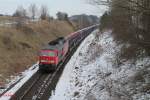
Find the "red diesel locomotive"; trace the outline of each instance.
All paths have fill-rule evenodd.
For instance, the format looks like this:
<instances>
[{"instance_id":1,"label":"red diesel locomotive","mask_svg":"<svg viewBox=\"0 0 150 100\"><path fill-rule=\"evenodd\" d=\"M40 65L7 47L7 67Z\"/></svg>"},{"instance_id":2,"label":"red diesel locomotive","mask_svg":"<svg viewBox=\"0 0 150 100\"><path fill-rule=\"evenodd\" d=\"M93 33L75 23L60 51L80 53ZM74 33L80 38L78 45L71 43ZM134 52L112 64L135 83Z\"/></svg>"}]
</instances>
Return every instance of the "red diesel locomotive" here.
<instances>
[{"instance_id":1,"label":"red diesel locomotive","mask_svg":"<svg viewBox=\"0 0 150 100\"><path fill-rule=\"evenodd\" d=\"M54 71L57 67L60 62L61 62L68 52L70 50L74 47L78 45L85 37L89 35L92 31L96 29L98 25L95 25L88 27L73 33L72 33L68 36L64 38L65 37L61 37L53 41L49 42L47 46L46 46L42 49L40 50L39 59L39 70L42 71Z\"/></svg>"},{"instance_id":2,"label":"red diesel locomotive","mask_svg":"<svg viewBox=\"0 0 150 100\"><path fill-rule=\"evenodd\" d=\"M39 70L43 70L48 71L55 70L55 69L59 63L61 61L62 61L67 52L68 52L69 46L68 42L65 38L61 37L57 39L53 41L52 41L40 51L39 62Z\"/></svg>"}]
</instances>

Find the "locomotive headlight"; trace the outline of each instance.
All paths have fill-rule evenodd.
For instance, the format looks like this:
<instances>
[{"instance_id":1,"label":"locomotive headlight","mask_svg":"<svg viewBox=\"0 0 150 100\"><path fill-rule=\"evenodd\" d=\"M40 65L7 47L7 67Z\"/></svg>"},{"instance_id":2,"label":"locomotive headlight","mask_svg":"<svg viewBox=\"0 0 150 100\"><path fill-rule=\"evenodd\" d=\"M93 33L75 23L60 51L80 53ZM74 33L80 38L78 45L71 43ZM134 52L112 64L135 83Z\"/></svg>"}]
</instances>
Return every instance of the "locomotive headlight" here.
<instances>
[{"instance_id":1,"label":"locomotive headlight","mask_svg":"<svg viewBox=\"0 0 150 100\"><path fill-rule=\"evenodd\" d=\"M41 62L47 62L47 60L41 60Z\"/></svg>"},{"instance_id":2,"label":"locomotive headlight","mask_svg":"<svg viewBox=\"0 0 150 100\"><path fill-rule=\"evenodd\" d=\"M50 63L54 63L53 59L52 61L51 59Z\"/></svg>"}]
</instances>

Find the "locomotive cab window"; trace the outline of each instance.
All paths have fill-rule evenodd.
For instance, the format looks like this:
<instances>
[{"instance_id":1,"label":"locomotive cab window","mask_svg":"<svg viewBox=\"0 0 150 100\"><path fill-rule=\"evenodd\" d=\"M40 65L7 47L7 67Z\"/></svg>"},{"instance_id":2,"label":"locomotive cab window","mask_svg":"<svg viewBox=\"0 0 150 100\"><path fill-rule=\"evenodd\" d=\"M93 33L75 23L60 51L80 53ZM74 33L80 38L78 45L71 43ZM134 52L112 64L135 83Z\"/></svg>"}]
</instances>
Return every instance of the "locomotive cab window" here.
<instances>
[{"instance_id":1,"label":"locomotive cab window","mask_svg":"<svg viewBox=\"0 0 150 100\"><path fill-rule=\"evenodd\" d=\"M48 56L54 57L55 56L56 56L55 52L49 52Z\"/></svg>"},{"instance_id":2,"label":"locomotive cab window","mask_svg":"<svg viewBox=\"0 0 150 100\"><path fill-rule=\"evenodd\" d=\"M45 51L41 51L40 54L42 56L49 56L53 57L57 55L56 54L54 51L47 51L49 52Z\"/></svg>"}]
</instances>

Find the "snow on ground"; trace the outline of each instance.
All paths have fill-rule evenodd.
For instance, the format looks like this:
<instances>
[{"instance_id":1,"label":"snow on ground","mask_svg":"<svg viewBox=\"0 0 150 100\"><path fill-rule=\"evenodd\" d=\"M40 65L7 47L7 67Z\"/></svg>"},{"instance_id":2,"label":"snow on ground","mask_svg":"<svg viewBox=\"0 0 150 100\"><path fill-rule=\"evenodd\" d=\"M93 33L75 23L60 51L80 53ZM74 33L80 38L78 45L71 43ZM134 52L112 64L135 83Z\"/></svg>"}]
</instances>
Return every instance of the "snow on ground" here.
<instances>
[{"instance_id":1,"label":"snow on ground","mask_svg":"<svg viewBox=\"0 0 150 100\"><path fill-rule=\"evenodd\" d=\"M147 91L150 87L150 69L149 67L150 63L150 59L149 57L140 59L137 59L134 63L134 65L132 60L124 60L120 61L120 59L117 59L117 55L120 51L122 46L128 46L127 44L125 45L117 45L113 39L111 35L111 31L109 31L105 32L98 37L96 35L97 31L95 31L85 39L66 66L62 75L56 87L56 91L53 91L52 95L49 100L150 100L150 91L148 92L144 92ZM38 70L38 64L35 64L30 68L24 72L23 72L21 76L17 76L7 87L16 82L19 81L14 87L3 95L0 99L1 100L6 100L10 99L11 96L14 96L15 92ZM2 92L0 89L0 93Z\"/></svg>"},{"instance_id":2,"label":"snow on ground","mask_svg":"<svg viewBox=\"0 0 150 100\"><path fill-rule=\"evenodd\" d=\"M1 97L0 96L0 100L9 100L12 96L16 96L14 95L16 91L17 93L17 90L19 90L19 88L21 88L25 82L27 82L30 78L31 76L35 74L38 70L38 63L34 65L27 70L26 70L23 72L22 73L20 76L16 76L16 78L11 81L7 86L7 88L3 90L2 89L0 93L5 92L3 91L7 89L8 87L9 89L9 85L10 86L16 82L18 82L15 86L8 91Z\"/></svg>"},{"instance_id":3,"label":"snow on ground","mask_svg":"<svg viewBox=\"0 0 150 100\"><path fill-rule=\"evenodd\" d=\"M122 46L129 46L127 45L117 45L113 38L111 34L111 31L108 31L101 34L99 38L97 37L93 34L89 35L80 46L76 52L66 66L62 75L56 87L55 91L53 91L52 95L49 100L150 100L150 94L143 92L142 91L144 83L141 83L137 81L135 77L139 70L143 68L143 64L145 66L150 65L149 58L139 59L133 65L132 60L125 61L127 60L122 60L120 65L120 62L118 58L117 60L117 55L120 51ZM147 68L147 74L149 70L150 72L150 68ZM147 84L149 84L150 83L147 79Z\"/></svg>"},{"instance_id":4,"label":"snow on ground","mask_svg":"<svg viewBox=\"0 0 150 100\"><path fill-rule=\"evenodd\" d=\"M74 85L75 84L72 79L74 79L78 75L74 75L77 74L74 69L78 70L80 64L81 64L80 60L81 61L84 59L82 55L82 53L87 51L88 47L94 38L94 35L92 34L88 36L82 43L75 53L71 58L71 59L66 66L62 75L59 82L58 83L56 89L53 93L53 96L49 99L52 100L69 100L71 99L71 95L73 95L73 94L76 89L70 85ZM75 80L78 81L78 79ZM85 62L84 64L86 64Z\"/></svg>"}]
</instances>

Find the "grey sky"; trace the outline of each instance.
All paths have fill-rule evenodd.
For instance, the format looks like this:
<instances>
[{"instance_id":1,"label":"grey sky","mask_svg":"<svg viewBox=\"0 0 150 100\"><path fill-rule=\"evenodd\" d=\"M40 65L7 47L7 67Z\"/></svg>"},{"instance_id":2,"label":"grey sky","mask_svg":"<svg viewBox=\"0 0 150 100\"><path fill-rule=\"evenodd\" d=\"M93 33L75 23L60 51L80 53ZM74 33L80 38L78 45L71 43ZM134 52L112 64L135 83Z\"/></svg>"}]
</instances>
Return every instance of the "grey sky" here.
<instances>
[{"instance_id":1,"label":"grey sky","mask_svg":"<svg viewBox=\"0 0 150 100\"><path fill-rule=\"evenodd\" d=\"M48 7L50 15L55 16L55 14L59 11L65 12L69 14L70 15L81 14L85 13L86 14L91 14L99 16L103 13L105 8L103 7L102 7L98 9L98 8L91 5L86 2L89 0L1 0L0 3L0 13L5 14L11 14L16 10L17 6L21 5L25 8L28 8L30 4L35 3L38 7L39 9L41 5L46 5Z\"/></svg>"}]
</instances>

